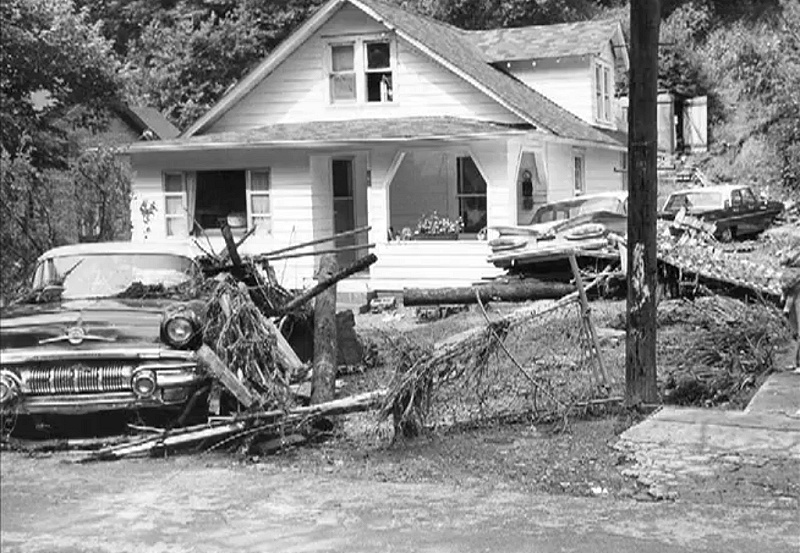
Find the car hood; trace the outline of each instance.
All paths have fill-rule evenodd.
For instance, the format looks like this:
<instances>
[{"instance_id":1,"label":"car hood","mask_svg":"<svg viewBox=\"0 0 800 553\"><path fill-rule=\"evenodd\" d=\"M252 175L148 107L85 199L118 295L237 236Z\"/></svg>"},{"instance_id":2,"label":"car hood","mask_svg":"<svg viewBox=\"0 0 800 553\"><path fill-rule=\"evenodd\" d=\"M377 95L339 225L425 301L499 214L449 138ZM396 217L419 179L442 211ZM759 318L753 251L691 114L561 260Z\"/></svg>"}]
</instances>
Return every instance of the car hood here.
<instances>
[{"instance_id":1,"label":"car hood","mask_svg":"<svg viewBox=\"0 0 800 553\"><path fill-rule=\"evenodd\" d=\"M57 303L18 305L3 310L0 314L0 347L4 350L33 347L49 348L100 349L118 347L133 343L146 344L158 343L163 311L169 306L175 304L175 300L153 299L93 299L89 300L70 300ZM83 330L84 337L80 344L71 344L67 337L68 331L77 327Z\"/></svg>"}]
</instances>

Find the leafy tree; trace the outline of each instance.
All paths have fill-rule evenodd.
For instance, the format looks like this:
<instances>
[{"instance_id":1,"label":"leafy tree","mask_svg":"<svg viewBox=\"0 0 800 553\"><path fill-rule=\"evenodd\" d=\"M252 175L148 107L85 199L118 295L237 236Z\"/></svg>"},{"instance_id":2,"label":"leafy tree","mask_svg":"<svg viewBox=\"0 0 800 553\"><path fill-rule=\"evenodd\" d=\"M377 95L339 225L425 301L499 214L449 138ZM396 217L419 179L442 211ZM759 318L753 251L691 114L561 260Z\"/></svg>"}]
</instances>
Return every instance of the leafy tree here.
<instances>
[{"instance_id":1,"label":"leafy tree","mask_svg":"<svg viewBox=\"0 0 800 553\"><path fill-rule=\"evenodd\" d=\"M0 68L0 101L3 107L0 117L0 140L4 149L11 154L24 150L31 155L31 161L38 166L64 166L70 145L67 135L71 126L102 126L104 108L117 99L119 90L116 71L119 64L111 49L110 43L101 35L98 24L90 25L87 21L87 11L75 12L71 0L4 0L0 5Z\"/></svg>"},{"instance_id":2,"label":"leafy tree","mask_svg":"<svg viewBox=\"0 0 800 553\"><path fill-rule=\"evenodd\" d=\"M260 61L320 4L321 0L247 0L240 3L217 2L212 10L206 2L181 3L160 19L152 21L143 28L137 41L129 47L128 66L124 72L130 95L143 103L159 108L180 128L185 128L212 106L222 95Z\"/></svg>"}]
</instances>

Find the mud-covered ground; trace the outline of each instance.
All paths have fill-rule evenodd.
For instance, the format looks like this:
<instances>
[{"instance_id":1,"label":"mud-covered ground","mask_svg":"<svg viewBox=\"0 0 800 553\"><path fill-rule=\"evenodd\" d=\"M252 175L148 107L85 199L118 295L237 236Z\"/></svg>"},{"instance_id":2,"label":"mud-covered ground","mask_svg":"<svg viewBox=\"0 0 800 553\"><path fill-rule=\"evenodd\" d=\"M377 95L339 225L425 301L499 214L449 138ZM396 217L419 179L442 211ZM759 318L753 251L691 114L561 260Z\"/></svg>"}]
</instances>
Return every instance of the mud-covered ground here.
<instances>
[{"instance_id":1,"label":"mud-covered ground","mask_svg":"<svg viewBox=\"0 0 800 553\"><path fill-rule=\"evenodd\" d=\"M413 440L394 440L391 421L377 422L373 412L342 416L327 440L286 449L279 454L260 457L238 451L202 451L166 458L75 465L76 453L0 453L0 541L3 551L269 551L542 551L787 551L799 536L800 460L706 455L685 460L699 470L684 470L667 498L656 496L628 471L634 460L614 447L621 431L637 421L609 406L574 412L568 423L534 423L523 415L511 423L486 419L454 427L440 427ZM482 322L484 315L474 309L440 321L420 323L411 310L358 317L358 329L376 343L402 332L412 340L432 342ZM604 361L612 382L610 394L621 393L624 373L624 339L611 330L624 308L624 302L595 302L592 312L602 336ZM697 320L661 320L660 368L685 366L692 341L699 339ZM375 367L350 371L341 377L341 396L387 385L394 371L385 358ZM753 393L758 383L745 385L744 395Z\"/></svg>"}]
</instances>

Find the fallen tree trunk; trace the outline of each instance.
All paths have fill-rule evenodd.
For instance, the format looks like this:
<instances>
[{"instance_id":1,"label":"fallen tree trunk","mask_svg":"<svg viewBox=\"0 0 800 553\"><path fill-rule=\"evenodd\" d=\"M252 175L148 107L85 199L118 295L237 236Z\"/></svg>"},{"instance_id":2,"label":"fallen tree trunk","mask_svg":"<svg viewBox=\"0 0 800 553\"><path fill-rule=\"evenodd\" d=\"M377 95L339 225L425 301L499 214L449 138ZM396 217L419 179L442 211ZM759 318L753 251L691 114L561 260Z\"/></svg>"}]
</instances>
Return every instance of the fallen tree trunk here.
<instances>
[{"instance_id":1,"label":"fallen tree trunk","mask_svg":"<svg viewBox=\"0 0 800 553\"><path fill-rule=\"evenodd\" d=\"M444 304L473 304L477 302L476 292L482 302L501 301L517 302L542 299L558 299L574 291L575 287L567 283L539 281L531 278L512 283L495 283L483 284L471 287L431 289L411 288L405 288L403 292L403 303L407 306L414 306Z\"/></svg>"},{"instance_id":2,"label":"fallen tree trunk","mask_svg":"<svg viewBox=\"0 0 800 553\"><path fill-rule=\"evenodd\" d=\"M215 443L241 435L251 437L261 433L282 431L286 434L292 434L305 424L313 421L318 418L369 410L376 408L382 403L386 395L386 390L378 390L321 404L293 409L288 411L276 410L248 413L233 419L163 432L135 443L105 448L77 461L86 462L105 460L115 460L127 457L148 455L152 453L208 441Z\"/></svg>"},{"instance_id":3,"label":"fallen tree trunk","mask_svg":"<svg viewBox=\"0 0 800 553\"><path fill-rule=\"evenodd\" d=\"M336 286L332 285L326 289L316 297L314 308L314 349L311 404L317 404L326 403L334 398L337 361L336 306ZM321 281L328 280L336 274L338 266L336 258L333 254L327 254L320 260L319 275Z\"/></svg>"}]
</instances>

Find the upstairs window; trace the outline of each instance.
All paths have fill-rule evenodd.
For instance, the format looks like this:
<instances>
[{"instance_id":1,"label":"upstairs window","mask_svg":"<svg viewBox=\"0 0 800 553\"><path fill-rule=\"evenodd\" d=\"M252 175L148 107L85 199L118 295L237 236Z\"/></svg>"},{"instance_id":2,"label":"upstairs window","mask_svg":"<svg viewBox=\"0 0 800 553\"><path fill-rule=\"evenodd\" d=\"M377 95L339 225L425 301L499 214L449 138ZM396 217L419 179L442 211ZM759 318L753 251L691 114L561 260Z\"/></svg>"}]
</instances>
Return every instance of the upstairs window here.
<instances>
[{"instance_id":1,"label":"upstairs window","mask_svg":"<svg viewBox=\"0 0 800 553\"><path fill-rule=\"evenodd\" d=\"M336 45L332 45L330 49L331 57L331 68L329 77L330 85L330 97L332 103L347 102L353 102L357 100L356 74L355 67L354 44L350 44Z\"/></svg>"},{"instance_id":2,"label":"upstairs window","mask_svg":"<svg viewBox=\"0 0 800 553\"><path fill-rule=\"evenodd\" d=\"M348 42L332 42L327 44L325 63L327 74L328 100L331 104L378 103L389 103L394 101L394 86L395 48L393 40L386 39L384 35L374 35L370 37L361 37Z\"/></svg>"},{"instance_id":3,"label":"upstairs window","mask_svg":"<svg viewBox=\"0 0 800 553\"><path fill-rule=\"evenodd\" d=\"M595 118L596 122L602 122L607 123L612 121L612 112L611 97L613 85L612 76L610 67L597 61L594 68L594 86Z\"/></svg>"},{"instance_id":4,"label":"upstairs window","mask_svg":"<svg viewBox=\"0 0 800 553\"><path fill-rule=\"evenodd\" d=\"M595 65L595 98L596 120L603 120L603 110L602 87L602 67L599 65Z\"/></svg>"},{"instance_id":5,"label":"upstairs window","mask_svg":"<svg viewBox=\"0 0 800 553\"><path fill-rule=\"evenodd\" d=\"M367 102L391 102L393 98L391 59L391 55L390 42L368 42L364 44L365 50L366 65L365 69L366 79L366 98Z\"/></svg>"}]
</instances>

